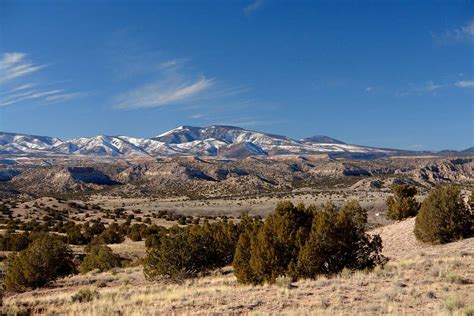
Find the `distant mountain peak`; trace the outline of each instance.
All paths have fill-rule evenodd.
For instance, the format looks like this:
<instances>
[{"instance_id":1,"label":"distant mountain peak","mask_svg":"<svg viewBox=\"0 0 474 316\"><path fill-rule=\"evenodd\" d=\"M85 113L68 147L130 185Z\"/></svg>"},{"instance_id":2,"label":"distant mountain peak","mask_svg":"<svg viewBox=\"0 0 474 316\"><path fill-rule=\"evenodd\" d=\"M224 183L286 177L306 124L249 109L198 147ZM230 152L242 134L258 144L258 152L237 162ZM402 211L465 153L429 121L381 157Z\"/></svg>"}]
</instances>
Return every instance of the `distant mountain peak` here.
<instances>
[{"instance_id":1,"label":"distant mountain peak","mask_svg":"<svg viewBox=\"0 0 474 316\"><path fill-rule=\"evenodd\" d=\"M314 136L302 139L300 140L303 142L314 143L318 143L337 144L347 144L339 140L332 138L328 136L322 135L314 135Z\"/></svg>"}]
</instances>

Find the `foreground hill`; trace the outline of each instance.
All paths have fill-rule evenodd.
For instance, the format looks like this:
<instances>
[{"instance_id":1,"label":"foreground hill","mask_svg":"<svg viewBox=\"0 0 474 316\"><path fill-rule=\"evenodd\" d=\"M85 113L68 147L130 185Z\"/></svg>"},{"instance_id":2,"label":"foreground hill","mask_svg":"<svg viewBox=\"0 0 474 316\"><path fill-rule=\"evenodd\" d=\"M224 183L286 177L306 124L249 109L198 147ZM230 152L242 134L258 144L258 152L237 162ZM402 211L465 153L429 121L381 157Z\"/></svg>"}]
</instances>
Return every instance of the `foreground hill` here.
<instances>
[{"instance_id":1,"label":"foreground hill","mask_svg":"<svg viewBox=\"0 0 474 316\"><path fill-rule=\"evenodd\" d=\"M472 315L474 307L474 238L439 246L418 244L412 233L414 220L410 219L377 230L384 242L384 254L391 259L385 268L377 268L371 272L345 272L331 278L323 277L316 280L304 280L294 283L282 278L276 285L250 286L239 285L229 269L217 271L212 275L176 284L145 281L140 267L123 269L107 273L93 273L59 280L52 287L5 298L5 311L28 311L41 314L94 315L119 314L123 315L200 314L216 314L279 313L301 315L309 314L328 315L371 315L375 314L408 315L432 314L461 315ZM71 303L71 296L85 288L98 292L91 302ZM143 247L143 242L125 244L124 249Z\"/></svg>"},{"instance_id":2,"label":"foreground hill","mask_svg":"<svg viewBox=\"0 0 474 316\"><path fill-rule=\"evenodd\" d=\"M377 148L348 144L330 137L319 135L298 140L283 136L247 130L238 127L214 125L205 127L181 126L152 138L140 138L125 136L112 136L100 135L92 137L85 137L63 141L57 138L0 132L0 155L39 156L92 156L122 158L145 157L188 156L213 156L239 158L254 156L296 155L307 155L324 153L333 155L337 157L368 158L408 155L423 155L427 152L416 152L401 150ZM440 152L440 155L472 155L472 149L460 152L452 151Z\"/></svg>"}]
</instances>

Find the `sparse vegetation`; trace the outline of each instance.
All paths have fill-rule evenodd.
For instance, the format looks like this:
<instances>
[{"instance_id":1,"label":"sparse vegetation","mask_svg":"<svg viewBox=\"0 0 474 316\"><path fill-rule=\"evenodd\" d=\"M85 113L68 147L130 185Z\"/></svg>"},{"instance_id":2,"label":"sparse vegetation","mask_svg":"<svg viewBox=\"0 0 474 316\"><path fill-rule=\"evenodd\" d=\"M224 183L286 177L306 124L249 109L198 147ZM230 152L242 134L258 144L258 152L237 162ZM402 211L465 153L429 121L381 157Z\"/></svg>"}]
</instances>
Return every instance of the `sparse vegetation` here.
<instances>
[{"instance_id":1,"label":"sparse vegetation","mask_svg":"<svg viewBox=\"0 0 474 316\"><path fill-rule=\"evenodd\" d=\"M69 256L72 269L76 267L82 274L66 277L52 277L40 285L17 285L8 289L4 313L92 314L135 313L178 313L193 310L214 313L245 313L251 311L301 313L300 305L320 313L400 314L409 310L414 313L432 312L469 315L474 274L469 269L472 264L472 239L440 246L415 242L413 231L414 218L373 230L375 220L385 225L388 221L382 216L379 220L374 213L384 211L382 198L377 194L359 195L340 190L333 192L266 196L249 200L245 196L233 200L235 210L218 211L228 200L195 201L178 199L170 203L151 199L149 208L145 199L128 199L118 196L74 202L75 209L67 209L69 201L45 198L33 202L13 201L0 201L8 210L1 220L5 232L0 237L0 246L6 251L21 252L2 262L7 269L12 261L48 232L54 232L56 240L71 244L75 257ZM292 196L297 202L313 199L327 204L307 207L303 204L281 203L270 216L252 207L263 208L279 199ZM358 197L365 208L374 196L378 197L379 209L369 209L369 215L356 200L344 201ZM384 253L391 259L387 264L381 253L381 240L376 234L384 235ZM12 292L33 290L40 295L27 293L11 296ZM247 303L241 297L257 297ZM248 207L253 216L242 215ZM391 232L392 226L405 227ZM407 235L413 236L413 240L406 242ZM24 217L18 210L27 210ZM167 211L155 210L159 206ZM241 204L237 209L235 200Z\"/></svg>"},{"instance_id":2,"label":"sparse vegetation","mask_svg":"<svg viewBox=\"0 0 474 316\"><path fill-rule=\"evenodd\" d=\"M77 302L80 303L90 302L97 298L101 297L100 296L99 292L97 290L93 290L88 288L85 288L80 290L75 294L71 297L72 302L75 303Z\"/></svg>"}]
</instances>

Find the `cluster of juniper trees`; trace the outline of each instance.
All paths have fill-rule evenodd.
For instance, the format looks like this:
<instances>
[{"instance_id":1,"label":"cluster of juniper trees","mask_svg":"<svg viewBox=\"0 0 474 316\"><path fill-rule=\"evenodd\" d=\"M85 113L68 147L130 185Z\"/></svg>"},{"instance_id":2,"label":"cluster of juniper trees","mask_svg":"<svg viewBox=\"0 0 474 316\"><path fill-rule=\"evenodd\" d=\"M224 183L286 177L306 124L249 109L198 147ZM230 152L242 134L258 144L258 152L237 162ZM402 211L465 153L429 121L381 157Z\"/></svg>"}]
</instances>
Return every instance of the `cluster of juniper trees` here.
<instances>
[{"instance_id":1,"label":"cluster of juniper trees","mask_svg":"<svg viewBox=\"0 0 474 316\"><path fill-rule=\"evenodd\" d=\"M294 205L290 202L279 203L273 213L265 219L243 216L237 224L225 218L214 222L205 221L203 225L195 224L166 228L143 224L134 226L113 224L106 227L98 223L81 227L72 226L65 235L26 232L21 234L8 234L0 238L0 245L5 249L17 251L6 259L6 273L4 279L4 288L8 291L17 292L46 285L57 278L78 272L85 273L92 270L104 271L123 266L124 261L108 247L108 243L121 242L126 235L133 240L146 239L147 251L143 263L145 277L152 280L165 278L176 280L203 275L211 270L232 264L236 278L240 283L251 284L274 283L278 277L283 276L296 280L302 278L314 278L321 274L332 275L346 269L352 270L371 269L378 265L383 265L387 260L382 254L382 241L380 236L366 234L367 214L357 201L349 201L339 208L330 202L321 206ZM474 217L471 210L472 200L466 202L458 187L451 185L434 188L420 205L416 200L417 189L408 185L394 187L394 195L387 200L387 217L397 220L416 216L414 233L419 240L432 243L444 243L473 236ZM87 256L79 258L72 253L68 243L86 244Z\"/></svg>"}]
</instances>

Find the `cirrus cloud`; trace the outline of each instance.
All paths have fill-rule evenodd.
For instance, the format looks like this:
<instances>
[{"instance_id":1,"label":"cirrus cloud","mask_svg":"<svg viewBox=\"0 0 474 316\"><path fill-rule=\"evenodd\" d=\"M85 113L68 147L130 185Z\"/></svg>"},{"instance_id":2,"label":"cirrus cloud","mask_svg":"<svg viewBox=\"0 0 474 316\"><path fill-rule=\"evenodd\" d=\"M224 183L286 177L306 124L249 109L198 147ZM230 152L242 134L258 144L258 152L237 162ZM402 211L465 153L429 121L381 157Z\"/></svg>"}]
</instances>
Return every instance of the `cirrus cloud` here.
<instances>
[{"instance_id":1,"label":"cirrus cloud","mask_svg":"<svg viewBox=\"0 0 474 316\"><path fill-rule=\"evenodd\" d=\"M474 18L472 20L465 24L461 26L449 29L444 31L440 33L432 33L433 39L439 43L448 43L468 41L474 41Z\"/></svg>"},{"instance_id":2,"label":"cirrus cloud","mask_svg":"<svg viewBox=\"0 0 474 316\"><path fill-rule=\"evenodd\" d=\"M474 88L474 80L462 80L455 83L455 86L461 88Z\"/></svg>"},{"instance_id":3,"label":"cirrus cloud","mask_svg":"<svg viewBox=\"0 0 474 316\"><path fill-rule=\"evenodd\" d=\"M10 52L4 53L0 61L0 83L12 80L38 71L47 65L36 65L26 60L26 54L19 52Z\"/></svg>"},{"instance_id":4,"label":"cirrus cloud","mask_svg":"<svg viewBox=\"0 0 474 316\"><path fill-rule=\"evenodd\" d=\"M144 108L150 108L159 107L171 104L180 103L184 103L193 100L200 95L200 94L214 85L214 80L202 77L195 81L164 80L142 86L132 90L124 94L120 95L116 98L118 102L115 107L121 109Z\"/></svg>"},{"instance_id":5,"label":"cirrus cloud","mask_svg":"<svg viewBox=\"0 0 474 316\"><path fill-rule=\"evenodd\" d=\"M6 52L1 55L0 60L0 108L14 104L34 101L44 103L53 103L70 100L85 94L78 92L71 92L61 88L43 87L49 84L31 83L29 77L32 74L37 72L46 67L44 64L36 64L27 58L28 54L21 52Z\"/></svg>"}]
</instances>

